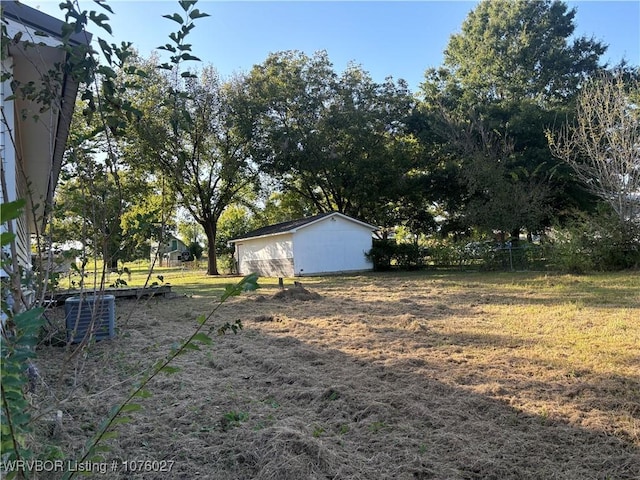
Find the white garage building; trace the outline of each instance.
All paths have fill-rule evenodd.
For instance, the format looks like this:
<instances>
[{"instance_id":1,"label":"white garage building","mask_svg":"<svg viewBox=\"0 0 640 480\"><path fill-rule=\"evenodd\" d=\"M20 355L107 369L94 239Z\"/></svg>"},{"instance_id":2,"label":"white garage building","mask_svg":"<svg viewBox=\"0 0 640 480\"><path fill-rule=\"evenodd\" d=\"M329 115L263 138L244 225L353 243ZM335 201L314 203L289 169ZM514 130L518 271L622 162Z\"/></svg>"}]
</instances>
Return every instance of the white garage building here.
<instances>
[{"instance_id":1,"label":"white garage building","mask_svg":"<svg viewBox=\"0 0 640 480\"><path fill-rule=\"evenodd\" d=\"M278 277L287 277L372 270L372 264L366 260L365 253L372 248L372 234L376 227L337 212L330 212L306 218L269 226L250 232L242 237L230 241L235 247L234 258L238 267L238 273L242 275L256 273L261 276Z\"/></svg>"}]
</instances>

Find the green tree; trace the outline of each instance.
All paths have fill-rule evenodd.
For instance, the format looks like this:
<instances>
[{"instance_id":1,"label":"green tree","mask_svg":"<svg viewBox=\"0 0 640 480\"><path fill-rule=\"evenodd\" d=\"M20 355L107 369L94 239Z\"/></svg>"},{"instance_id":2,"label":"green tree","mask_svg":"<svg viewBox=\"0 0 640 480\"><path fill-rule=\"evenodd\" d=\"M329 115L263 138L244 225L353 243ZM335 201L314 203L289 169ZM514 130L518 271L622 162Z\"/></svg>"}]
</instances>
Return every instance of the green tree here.
<instances>
[{"instance_id":1,"label":"green tree","mask_svg":"<svg viewBox=\"0 0 640 480\"><path fill-rule=\"evenodd\" d=\"M263 171L277 179L283 192L294 192L315 206L316 212L337 211L377 223L383 206L396 199L399 179L411 168L412 157L408 153L415 142L407 132L404 121L411 111L413 100L405 82L388 79L381 84L375 83L361 67L352 64L340 75L336 74L325 52L319 52L310 57L296 51L272 53L265 62L253 68L248 78L248 92L251 103L245 132L253 141L254 157Z\"/></svg>"},{"instance_id":2,"label":"green tree","mask_svg":"<svg viewBox=\"0 0 640 480\"><path fill-rule=\"evenodd\" d=\"M255 228L254 218L248 208L241 205L236 204L228 207L221 216L219 220L219 230L217 240L218 244L216 249L219 254L226 255L231 255L234 249L228 245L229 240L239 237Z\"/></svg>"},{"instance_id":3,"label":"green tree","mask_svg":"<svg viewBox=\"0 0 640 480\"><path fill-rule=\"evenodd\" d=\"M244 190L254 182L255 173L244 137L238 134L237 109L242 107L240 89L243 84L236 79L223 84L213 67L205 67L198 76L190 74L184 76L184 91L179 91L175 76L160 83L155 102L149 101L147 93L143 98L147 103L141 107L142 121L136 124L136 148L148 166L153 165L157 174L162 176L177 195L179 203L203 229L207 238L208 258L208 274L217 276L216 248L217 226L219 218L227 207L239 198Z\"/></svg>"},{"instance_id":4,"label":"green tree","mask_svg":"<svg viewBox=\"0 0 640 480\"><path fill-rule=\"evenodd\" d=\"M457 204L469 225L482 226L488 230L503 229L510 223L514 234L522 228L535 231L549 225L553 216L584 201L569 174L569 169L551 156L543 131L559 116L570 114L573 100L582 81L599 70L598 60L607 47L592 39L579 38L569 41L574 29L575 12L560 1L488 0L479 3L464 22L460 33L452 36L445 51L443 68L428 70L422 87L423 107L438 132L436 143L442 145L440 154L455 169L459 169ZM526 205L535 205L538 213L533 213Z\"/></svg>"},{"instance_id":5,"label":"green tree","mask_svg":"<svg viewBox=\"0 0 640 480\"><path fill-rule=\"evenodd\" d=\"M299 195L293 190L277 191L271 192L265 202L264 207L256 212L256 228L273 224L289 221L314 215L317 211L316 206L306 198Z\"/></svg>"},{"instance_id":6,"label":"green tree","mask_svg":"<svg viewBox=\"0 0 640 480\"><path fill-rule=\"evenodd\" d=\"M574 97L581 82L597 69L599 58L607 48L600 42L582 37L569 41L575 30L574 21L576 10L568 8L564 2L556 0L484 0L470 13L463 24L461 33L452 35L444 54L444 66L463 89L469 103L531 100L541 105L557 102L562 103Z\"/></svg>"}]
</instances>

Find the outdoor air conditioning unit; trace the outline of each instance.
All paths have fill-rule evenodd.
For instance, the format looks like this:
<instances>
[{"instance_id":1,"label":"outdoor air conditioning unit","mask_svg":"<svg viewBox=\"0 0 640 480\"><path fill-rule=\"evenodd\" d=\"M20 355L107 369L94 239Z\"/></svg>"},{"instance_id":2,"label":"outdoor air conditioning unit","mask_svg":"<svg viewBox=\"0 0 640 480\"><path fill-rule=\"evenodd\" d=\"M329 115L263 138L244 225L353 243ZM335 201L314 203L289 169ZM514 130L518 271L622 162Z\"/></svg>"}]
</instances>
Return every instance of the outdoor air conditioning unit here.
<instances>
[{"instance_id":1,"label":"outdoor air conditioning unit","mask_svg":"<svg viewBox=\"0 0 640 480\"><path fill-rule=\"evenodd\" d=\"M93 338L97 340L110 339L115 337L115 299L114 295L103 295L101 296L71 297L65 300L65 312L67 336L67 340L73 343L78 343L86 339Z\"/></svg>"}]
</instances>

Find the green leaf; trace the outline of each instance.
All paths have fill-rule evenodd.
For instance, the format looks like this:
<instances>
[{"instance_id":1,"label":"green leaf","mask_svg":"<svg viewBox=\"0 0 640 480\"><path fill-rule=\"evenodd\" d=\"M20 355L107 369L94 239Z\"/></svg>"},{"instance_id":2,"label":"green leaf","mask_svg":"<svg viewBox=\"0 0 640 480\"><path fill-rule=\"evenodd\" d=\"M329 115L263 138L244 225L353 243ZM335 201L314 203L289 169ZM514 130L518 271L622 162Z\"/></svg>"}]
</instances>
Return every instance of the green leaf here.
<instances>
[{"instance_id":1,"label":"green leaf","mask_svg":"<svg viewBox=\"0 0 640 480\"><path fill-rule=\"evenodd\" d=\"M8 245L12 242L13 242L16 237L17 236L13 233L7 232L4 232L0 233L0 246Z\"/></svg>"},{"instance_id":2,"label":"green leaf","mask_svg":"<svg viewBox=\"0 0 640 480\"><path fill-rule=\"evenodd\" d=\"M199 315L196 320L198 324L202 325L203 324L206 322L206 318L205 315Z\"/></svg>"},{"instance_id":3,"label":"green leaf","mask_svg":"<svg viewBox=\"0 0 640 480\"><path fill-rule=\"evenodd\" d=\"M41 326L44 322L42 316L44 312L44 309L40 307L41 308L35 308L22 312L14 317L14 321L19 328L24 329L31 328L35 328Z\"/></svg>"},{"instance_id":4,"label":"green leaf","mask_svg":"<svg viewBox=\"0 0 640 480\"><path fill-rule=\"evenodd\" d=\"M199 58L192 55L188 53L184 53L179 57L183 60L188 61L201 61Z\"/></svg>"},{"instance_id":5,"label":"green leaf","mask_svg":"<svg viewBox=\"0 0 640 480\"><path fill-rule=\"evenodd\" d=\"M152 393L145 389L142 389L138 391L133 395L136 397L144 398L148 398L152 397Z\"/></svg>"},{"instance_id":6,"label":"green leaf","mask_svg":"<svg viewBox=\"0 0 640 480\"><path fill-rule=\"evenodd\" d=\"M13 471L7 472L6 475L5 479L7 480L11 480L15 478L16 478L17 474L18 474L19 470L15 470Z\"/></svg>"},{"instance_id":7,"label":"green leaf","mask_svg":"<svg viewBox=\"0 0 640 480\"><path fill-rule=\"evenodd\" d=\"M120 424L125 424L130 423L131 419L130 417L126 416L120 416L116 418L115 417L111 423L112 426Z\"/></svg>"},{"instance_id":8,"label":"green leaf","mask_svg":"<svg viewBox=\"0 0 640 480\"><path fill-rule=\"evenodd\" d=\"M258 284L259 275L255 273L251 273L243 278L240 282L240 284L242 287L243 291L253 291L261 287Z\"/></svg>"},{"instance_id":9,"label":"green leaf","mask_svg":"<svg viewBox=\"0 0 640 480\"><path fill-rule=\"evenodd\" d=\"M9 387L13 387L20 388L26 383L25 379L20 377L16 375L8 375L4 370L3 372L2 380L1 380L3 388L7 389Z\"/></svg>"},{"instance_id":10,"label":"green leaf","mask_svg":"<svg viewBox=\"0 0 640 480\"><path fill-rule=\"evenodd\" d=\"M182 9L186 12L193 6L197 3L197 0L179 0L179 3Z\"/></svg>"},{"instance_id":11,"label":"green leaf","mask_svg":"<svg viewBox=\"0 0 640 480\"><path fill-rule=\"evenodd\" d=\"M26 204L26 202L24 199L20 199L12 202L4 203L0 204L0 218L3 224L7 221L19 218L22 214L22 210Z\"/></svg>"},{"instance_id":12,"label":"green leaf","mask_svg":"<svg viewBox=\"0 0 640 480\"><path fill-rule=\"evenodd\" d=\"M202 12L201 12L197 9L195 9L189 13L189 17L193 20L200 18L209 17L210 15L206 13Z\"/></svg>"},{"instance_id":13,"label":"green leaf","mask_svg":"<svg viewBox=\"0 0 640 480\"><path fill-rule=\"evenodd\" d=\"M97 453L98 452L108 452L112 451L112 448L110 446L106 445L101 445L99 444L93 447L93 451Z\"/></svg>"},{"instance_id":14,"label":"green leaf","mask_svg":"<svg viewBox=\"0 0 640 480\"><path fill-rule=\"evenodd\" d=\"M175 13L172 15L163 15L163 18L166 18L174 21L182 25L184 22L184 20L179 14Z\"/></svg>"},{"instance_id":15,"label":"green leaf","mask_svg":"<svg viewBox=\"0 0 640 480\"><path fill-rule=\"evenodd\" d=\"M98 38L98 42L101 49L109 65L112 65L112 50L111 46L108 45L107 42L100 38Z\"/></svg>"},{"instance_id":16,"label":"green leaf","mask_svg":"<svg viewBox=\"0 0 640 480\"><path fill-rule=\"evenodd\" d=\"M114 13L110 6L106 3L106 0L94 0L94 2L112 14Z\"/></svg>"},{"instance_id":17,"label":"green leaf","mask_svg":"<svg viewBox=\"0 0 640 480\"><path fill-rule=\"evenodd\" d=\"M103 434L101 438L101 441L109 440L110 439L117 438L118 436L118 432L116 431L108 431Z\"/></svg>"},{"instance_id":18,"label":"green leaf","mask_svg":"<svg viewBox=\"0 0 640 480\"><path fill-rule=\"evenodd\" d=\"M90 11L89 17L97 26L106 30L109 34L113 33L110 25L104 22L109 20L109 18L106 14L102 13L98 14L94 11Z\"/></svg>"},{"instance_id":19,"label":"green leaf","mask_svg":"<svg viewBox=\"0 0 640 480\"><path fill-rule=\"evenodd\" d=\"M203 344L209 345L212 343L212 339L204 333L202 332L198 332L200 333L195 334L192 339L191 341L197 341Z\"/></svg>"},{"instance_id":20,"label":"green leaf","mask_svg":"<svg viewBox=\"0 0 640 480\"><path fill-rule=\"evenodd\" d=\"M130 403L123 406L120 411L123 413L139 411L143 409L142 405L135 403Z\"/></svg>"},{"instance_id":21,"label":"green leaf","mask_svg":"<svg viewBox=\"0 0 640 480\"><path fill-rule=\"evenodd\" d=\"M172 53L176 53L176 48L170 44L166 44L165 46L159 46L158 49L164 50L168 51Z\"/></svg>"}]
</instances>

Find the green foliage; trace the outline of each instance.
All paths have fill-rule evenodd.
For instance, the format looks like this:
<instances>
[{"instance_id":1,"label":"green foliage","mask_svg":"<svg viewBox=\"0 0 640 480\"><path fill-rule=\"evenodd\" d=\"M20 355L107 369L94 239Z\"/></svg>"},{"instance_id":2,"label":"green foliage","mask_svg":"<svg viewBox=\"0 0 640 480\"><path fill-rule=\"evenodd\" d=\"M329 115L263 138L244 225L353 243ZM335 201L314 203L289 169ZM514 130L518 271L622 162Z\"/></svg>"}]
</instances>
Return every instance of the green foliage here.
<instances>
[{"instance_id":1,"label":"green foliage","mask_svg":"<svg viewBox=\"0 0 640 480\"><path fill-rule=\"evenodd\" d=\"M557 270L573 273L586 273L592 271L612 271L640 267L640 225L623 221L610 209L602 207L595 215L577 214L575 218L565 226L554 229L550 244L546 247L551 267Z\"/></svg>"},{"instance_id":2,"label":"green foliage","mask_svg":"<svg viewBox=\"0 0 640 480\"><path fill-rule=\"evenodd\" d=\"M2 314L6 315L6 322L3 328L2 341L0 347L0 355L2 359L1 374L1 397L2 402L0 428L1 435L0 442L3 461L11 460L28 459L32 456L31 447L28 443L28 436L31 430L31 409L28 397L30 391L35 390L34 379L29 379L29 372L30 367L32 376L37 375L37 370L34 371L31 362L36 356L35 347L38 341L41 328L44 323L42 308L28 310L15 315L3 300Z\"/></svg>"},{"instance_id":3,"label":"green foliage","mask_svg":"<svg viewBox=\"0 0 640 480\"><path fill-rule=\"evenodd\" d=\"M425 258L427 254L427 250L419 245L414 243L401 243L396 245L394 255L395 262L400 269L407 270L412 270L422 268L425 266Z\"/></svg>"},{"instance_id":4,"label":"green foliage","mask_svg":"<svg viewBox=\"0 0 640 480\"><path fill-rule=\"evenodd\" d=\"M376 271L385 271L390 270L393 266L403 270L412 270L424 268L426 259L428 252L426 248L414 243L397 243L393 240L383 240L375 239L371 250L365 254L367 259L372 262Z\"/></svg>"},{"instance_id":5,"label":"green foliage","mask_svg":"<svg viewBox=\"0 0 640 480\"><path fill-rule=\"evenodd\" d=\"M35 350L44 321L42 308L34 308L26 311L16 312L20 304L8 287L9 282L3 277L2 282L2 297L0 317L2 322L0 345L0 450L3 462L14 460L27 460L33 455L28 441L32 419L29 395L34 392L38 373L36 368L32 363L36 356ZM3 224L19 217L25 204L23 200L0 204L0 214ZM3 248L15 241L15 236L3 235L1 241ZM17 472L6 472L6 478L14 478ZM8 266L3 254L2 268L9 270ZM17 271L12 275L20 275Z\"/></svg>"},{"instance_id":6,"label":"green foliage","mask_svg":"<svg viewBox=\"0 0 640 480\"><path fill-rule=\"evenodd\" d=\"M11 220L17 219L21 216L26 203L25 199L20 199L12 202L4 203L0 204L0 219L3 223L3 224ZM11 240L2 240L2 246L7 245Z\"/></svg>"},{"instance_id":7,"label":"green foliage","mask_svg":"<svg viewBox=\"0 0 640 480\"><path fill-rule=\"evenodd\" d=\"M192 241L188 246L188 250L192 257L196 259L197 260L201 260L204 249L200 243L196 241Z\"/></svg>"},{"instance_id":8,"label":"green foliage","mask_svg":"<svg viewBox=\"0 0 640 480\"><path fill-rule=\"evenodd\" d=\"M245 412L237 411L233 410L224 414L220 420L221 427L223 431L226 431L239 426L242 422L246 422L249 418L249 414Z\"/></svg>"},{"instance_id":9,"label":"green foliage","mask_svg":"<svg viewBox=\"0 0 640 480\"><path fill-rule=\"evenodd\" d=\"M423 141L433 142L429 149L441 162L436 171L445 176L447 191L439 202L446 204L447 214L462 217L466 226L477 226L488 232L500 230L508 234L522 228L535 232L550 225L551 218L570 208L588 203L583 191L577 188L568 168L551 156L544 131L558 119L572 115L573 102L583 79L599 70L598 59L607 48L598 42L582 38L573 38L575 10L568 10L564 2L515 0L481 1L470 13L458 34L453 34L445 51L443 68L428 70L422 87Z\"/></svg>"},{"instance_id":10,"label":"green foliage","mask_svg":"<svg viewBox=\"0 0 640 480\"><path fill-rule=\"evenodd\" d=\"M242 202L255 178L255 172L247 150L246 140L238 134L237 110L242 102L241 85L233 82L223 83L213 67L207 67L199 74L187 79L166 77L158 80L165 88L159 88L150 81L150 86L156 93L155 98L149 99L144 91L138 97L144 120L136 125L132 132L134 148L143 158L148 169L165 179L171 190L176 193L180 204L203 229L207 239L208 274L217 274L216 257L216 242L218 235L218 222L229 205ZM175 63L172 67L174 74L180 65Z\"/></svg>"},{"instance_id":11,"label":"green foliage","mask_svg":"<svg viewBox=\"0 0 640 480\"><path fill-rule=\"evenodd\" d=\"M233 251L233 247L227 244L232 239L237 238L246 233L254 228L253 219L248 209L239 205L230 205L221 215L219 219L216 243L216 250L219 255L228 256L232 255Z\"/></svg>"},{"instance_id":12,"label":"green foliage","mask_svg":"<svg viewBox=\"0 0 640 480\"><path fill-rule=\"evenodd\" d=\"M79 231L82 241L91 245L95 253L102 253L106 262L117 266L117 255L123 247L123 229L128 228L129 238L138 235L153 237L153 211L139 208L128 225L122 225L123 211L133 205L125 203L134 198L139 185L147 186L136 167L125 168L120 159L131 153L129 142L119 142L130 127L141 119L141 111L133 107L130 94L136 86L134 77L145 78L148 73L127 62L131 59L130 44L115 45L98 38L98 44L109 65L99 65L90 46L76 48L71 46L71 34L83 32L88 20L111 34L107 15L93 11L77 11L77 3L66 1L59 6L66 11L67 22L63 27L63 48L69 55L68 69L51 72L50 84L39 89L34 85L12 84L22 98L36 102L44 112L54 101L58 101L62 73L68 74L81 84L79 96L82 103L79 109L86 117L88 123L77 121L70 138L65 175L68 198L62 204L61 222L67 221L68 232ZM28 459L33 455L28 442L32 414L27 391L34 388L25 372L35 354L35 347L43 321L41 308L18 313L14 311L8 288L3 288L2 314L3 318L1 353L2 366L0 424L2 461ZM176 374L180 369L170 364L177 356L211 344L212 340L204 330L208 322L226 300L247 290L258 288L256 275L244 277L237 285L227 287L219 303L208 315L201 318L193 334L173 347L165 357L155 362L149 370L141 375L127 397L112 408L78 458L78 463L103 461L102 453L109 448L103 443L117 435L116 426L131 421L131 415L143 408L137 400L147 398L151 394L146 387L159 373ZM177 73L181 62L195 60L185 39L194 27L193 21L208 15L194 8L196 1L180 0L183 13L167 16L180 24L180 29L169 36L173 43L166 49L173 53L169 69ZM2 205L2 221L18 217L23 204L17 203ZM188 110L175 108L174 124L190 125L192 117ZM238 321L213 328L219 335L231 331L235 333L243 327ZM219 173L221 181L231 183L230 167ZM124 268L119 270L115 286L126 285L121 275L130 273ZM171 91L175 99L186 100L187 96L175 88ZM15 235L2 234L3 246L15 240ZM96 1L99 6L112 13L111 8L101 0ZM75 477L78 471L66 471L64 479ZM181 78L188 81L194 76L183 71ZM185 160L183 150L175 152L178 159ZM78 223L90 224L90 229L78 228ZM18 472L3 472L10 479ZM3 24L2 34L4 47L6 32ZM95 160L99 151L107 154ZM209 151L207 145L198 154ZM175 177L176 171L172 170L169 175ZM128 184L135 187L127 192Z\"/></svg>"},{"instance_id":13,"label":"green foliage","mask_svg":"<svg viewBox=\"0 0 640 480\"><path fill-rule=\"evenodd\" d=\"M404 188L403 177L412 167L420 146L408 131L405 122L414 104L414 100L405 83L389 80L376 84L360 66L351 65L340 75L335 72L326 52L319 52L310 57L298 51L272 53L262 64L254 66L248 77L247 86L249 102L242 133L251 140L252 153L263 172L275 178L283 192L293 192L315 207L315 212L336 211L377 223L388 214L387 205L398 201Z\"/></svg>"},{"instance_id":14,"label":"green foliage","mask_svg":"<svg viewBox=\"0 0 640 480\"><path fill-rule=\"evenodd\" d=\"M131 279L131 273L128 267L122 267L113 272L117 275L117 277L109 287L114 288L126 287L128 285L127 281ZM127 276L127 280L123 278L123 274Z\"/></svg>"},{"instance_id":15,"label":"green foliage","mask_svg":"<svg viewBox=\"0 0 640 480\"><path fill-rule=\"evenodd\" d=\"M290 221L315 215L317 210L313 203L306 198L299 195L293 190L287 190L282 192L278 191L272 192L267 198L263 209L256 213L256 217L254 228ZM242 234L251 229L246 229Z\"/></svg>"},{"instance_id":16,"label":"green foliage","mask_svg":"<svg viewBox=\"0 0 640 480\"><path fill-rule=\"evenodd\" d=\"M445 66L451 69L456 77L465 87L469 96L477 96L481 100L521 100L525 98L541 101L561 101L574 95L584 75L598 70L598 58L606 51L606 46L596 41L581 37L569 40L574 32L575 9L569 10L564 2L547 0L534 1L522 0L485 0L478 4L463 23L461 32L452 36L445 51Z\"/></svg>"},{"instance_id":17,"label":"green foliage","mask_svg":"<svg viewBox=\"0 0 640 480\"><path fill-rule=\"evenodd\" d=\"M366 259L373 263L374 269L376 271L387 271L391 269L391 263L395 246L395 241L384 239L385 240L378 239L374 239L372 249L365 253Z\"/></svg>"}]
</instances>

